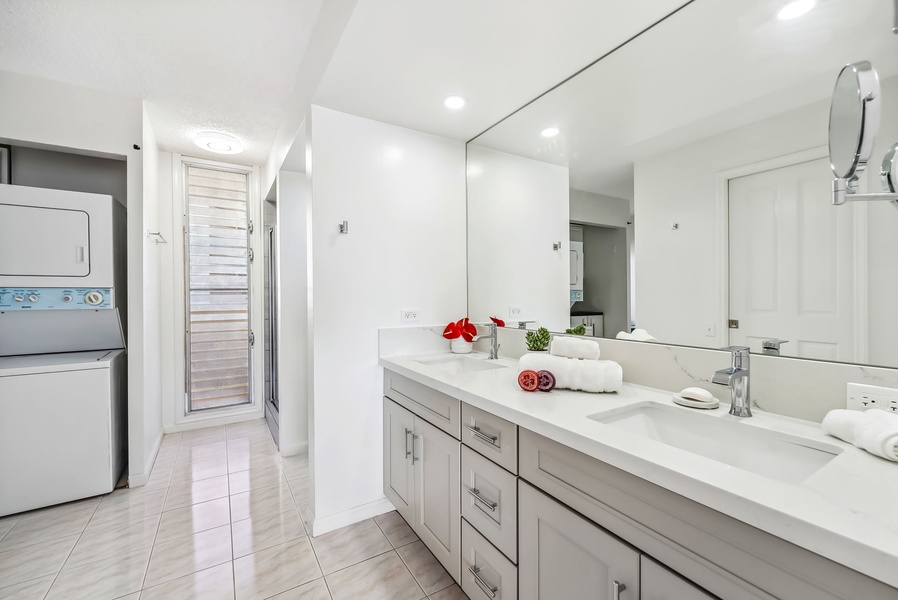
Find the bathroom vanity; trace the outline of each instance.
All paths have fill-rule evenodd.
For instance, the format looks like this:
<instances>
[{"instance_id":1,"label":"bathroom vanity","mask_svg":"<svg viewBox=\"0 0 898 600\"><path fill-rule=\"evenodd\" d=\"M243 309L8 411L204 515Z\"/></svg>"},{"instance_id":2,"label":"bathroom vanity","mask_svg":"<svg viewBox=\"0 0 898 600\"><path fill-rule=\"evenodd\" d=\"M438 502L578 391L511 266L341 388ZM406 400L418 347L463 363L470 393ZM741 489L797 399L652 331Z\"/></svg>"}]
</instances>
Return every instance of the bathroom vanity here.
<instances>
[{"instance_id":1,"label":"bathroom vanity","mask_svg":"<svg viewBox=\"0 0 898 600\"><path fill-rule=\"evenodd\" d=\"M526 393L516 385L516 360L487 361L482 353L464 356L441 355L380 357L384 372L384 490L388 498L471 599L606 598L616 600L792 598L801 599L898 599L898 517L891 508L898 497L898 467L825 435L815 423L759 412L749 420L726 415L727 407L701 412L673 405L670 392L625 383L619 394L589 394L557 389L550 393Z\"/></svg>"}]
</instances>

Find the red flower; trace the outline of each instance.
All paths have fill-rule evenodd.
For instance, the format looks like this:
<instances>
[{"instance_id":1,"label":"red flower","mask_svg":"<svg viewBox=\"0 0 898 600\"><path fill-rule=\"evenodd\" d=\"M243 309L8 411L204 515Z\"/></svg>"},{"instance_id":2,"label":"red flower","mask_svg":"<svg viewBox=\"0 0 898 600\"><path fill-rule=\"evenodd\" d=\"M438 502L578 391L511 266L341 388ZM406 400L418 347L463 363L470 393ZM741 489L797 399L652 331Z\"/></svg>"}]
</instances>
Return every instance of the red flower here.
<instances>
[{"instance_id":1,"label":"red flower","mask_svg":"<svg viewBox=\"0 0 898 600\"><path fill-rule=\"evenodd\" d=\"M499 318L493 317L491 315L490 320L494 323L499 327L505 327L505 322Z\"/></svg>"},{"instance_id":2,"label":"red flower","mask_svg":"<svg viewBox=\"0 0 898 600\"><path fill-rule=\"evenodd\" d=\"M460 337L468 342L472 342L477 333L475 325L469 322L469 318L465 317L456 322L450 322L444 330L443 335L446 338L452 340Z\"/></svg>"}]
</instances>

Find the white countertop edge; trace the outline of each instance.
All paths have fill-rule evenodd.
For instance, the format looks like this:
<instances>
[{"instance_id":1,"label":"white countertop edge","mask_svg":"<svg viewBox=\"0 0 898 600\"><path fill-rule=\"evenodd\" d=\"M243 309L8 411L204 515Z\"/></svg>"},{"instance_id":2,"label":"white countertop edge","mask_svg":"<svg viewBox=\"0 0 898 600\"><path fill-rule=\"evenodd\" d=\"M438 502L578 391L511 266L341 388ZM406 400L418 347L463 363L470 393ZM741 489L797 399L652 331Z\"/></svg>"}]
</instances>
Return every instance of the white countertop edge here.
<instances>
[{"instance_id":1,"label":"white countertop edge","mask_svg":"<svg viewBox=\"0 0 898 600\"><path fill-rule=\"evenodd\" d=\"M869 515L830 499L821 491L805 484L821 477L825 480L828 471L835 477L840 464L855 471L860 464L874 490L881 478L898 478L898 464L890 463L824 434L816 423L756 411L756 417L742 421L748 426L759 423L773 430L805 437L841 447L843 452L805 482L796 485L779 482L603 425L585 416L627 406L643 400L673 405L670 399L671 392L626 383L619 394L596 394L558 390L552 393L553 401L570 401L581 405L564 414L542 417L508 404L523 401L545 402L549 395L525 392L514 385L504 385L509 377L517 375L517 361L505 358L498 360L510 368L444 376L416 362L421 356L380 356L380 366L493 414L599 460L894 587L898 587L898 515L889 520L882 515ZM583 407L583 401L609 404L593 409ZM601 432L601 440L589 434Z\"/></svg>"}]
</instances>

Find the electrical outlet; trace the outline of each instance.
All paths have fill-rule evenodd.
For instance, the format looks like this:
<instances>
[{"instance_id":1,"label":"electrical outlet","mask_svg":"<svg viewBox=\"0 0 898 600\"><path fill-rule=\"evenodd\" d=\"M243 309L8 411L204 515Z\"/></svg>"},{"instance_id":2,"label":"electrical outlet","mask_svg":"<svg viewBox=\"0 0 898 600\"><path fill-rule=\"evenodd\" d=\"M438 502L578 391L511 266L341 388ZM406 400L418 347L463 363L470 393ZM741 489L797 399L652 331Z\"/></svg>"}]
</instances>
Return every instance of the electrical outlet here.
<instances>
[{"instance_id":1,"label":"electrical outlet","mask_svg":"<svg viewBox=\"0 0 898 600\"><path fill-rule=\"evenodd\" d=\"M713 322L709 322L704 324L704 335L707 337L715 337L716 333L716 327Z\"/></svg>"},{"instance_id":2,"label":"electrical outlet","mask_svg":"<svg viewBox=\"0 0 898 600\"><path fill-rule=\"evenodd\" d=\"M520 317L522 314L522 308L517 306L511 306L509 307L508 316L511 317Z\"/></svg>"},{"instance_id":3,"label":"electrical outlet","mask_svg":"<svg viewBox=\"0 0 898 600\"><path fill-rule=\"evenodd\" d=\"M872 408L877 408L894 412L898 412L898 389L894 388L884 387L853 383L847 383L847 408L850 410L856 410L863 411Z\"/></svg>"},{"instance_id":4,"label":"electrical outlet","mask_svg":"<svg viewBox=\"0 0 898 600\"><path fill-rule=\"evenodd\" d=\"M401 323L415 323L419 321L420 309L403 309L401 312Z\"/></svg>"}]
</instances>

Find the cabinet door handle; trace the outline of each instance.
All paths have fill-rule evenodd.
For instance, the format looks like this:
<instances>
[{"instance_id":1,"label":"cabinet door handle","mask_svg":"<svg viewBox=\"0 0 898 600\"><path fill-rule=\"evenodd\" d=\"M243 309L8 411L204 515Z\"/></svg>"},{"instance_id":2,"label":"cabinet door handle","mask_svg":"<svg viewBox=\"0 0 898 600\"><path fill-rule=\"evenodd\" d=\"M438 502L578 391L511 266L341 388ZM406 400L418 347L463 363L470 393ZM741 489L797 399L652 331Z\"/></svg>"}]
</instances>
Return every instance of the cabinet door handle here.
<instances>
[{"instance_id":1,"label":"cabinet door handle","mask_svg":"<svg viewBox=\"0 0 898 600\"><path fill-rule=\"evenodd\" d=\"M467 426L467 428L473 435L482 440L494 446L499 447L501 446L498 442L498 436L491 436L486 434L482 432L480 428L475 425L473 426Z\"/></svg>"},{"instance_id":2,"label":"cabinet door handle","mask_svg":"<svg viewBox=\"0 0 898 600\"><path fill-rule=\"evenodd\" d=\"M490 586L487 582L483 580L479 573L481 568L473 566L468 569L473 576L478 586L491 598L496 598L496 593L499 588Z\"/></svg>"},{"instance_id":3,"label":"cabinet door handle","mask_svg":"<svg viewBox=\"0 0 898 600\"><path fill-rule=\"evenodd\" d=\"M405 457L407 458L412 455L412 451L409 450L409 435L413 432L407 428L405 428Z\"/></svg>"},{"instance_id":4,"label":"cabinet door handle","mask_svg":"<svg viewBox=\"0 0 898 600\"><path fill-rule=\"evenodd\" d=\"M475 488L469 488L469 493L474 499L487 507L490 511L495 512L498 505L498 503L488 501L481 496L479 490Z\"/></svg>"},{"instance_id":5,"label":"cabinet door handle","mask_svg":"<svg viewBox=\"0 0 898 600\"><path fill-rule=\"evenodd\" d=\"M612 583L612 600L621 600L621 592L627 589L626 585L615 580Z\"/></svg>"},{"instance_id":6,"label":"cabinet door handle","mask_svg":"<svg viewBox=\"0 0 898 600\"><path fill-rule=\"evenodd\" d=\"M414 463L418 461L419 459L415 452L416 445L415 443L419 438L421 436L412 435L412 453L411 451L412 458L412 462Z\"/></svg>"}]
</instances>

